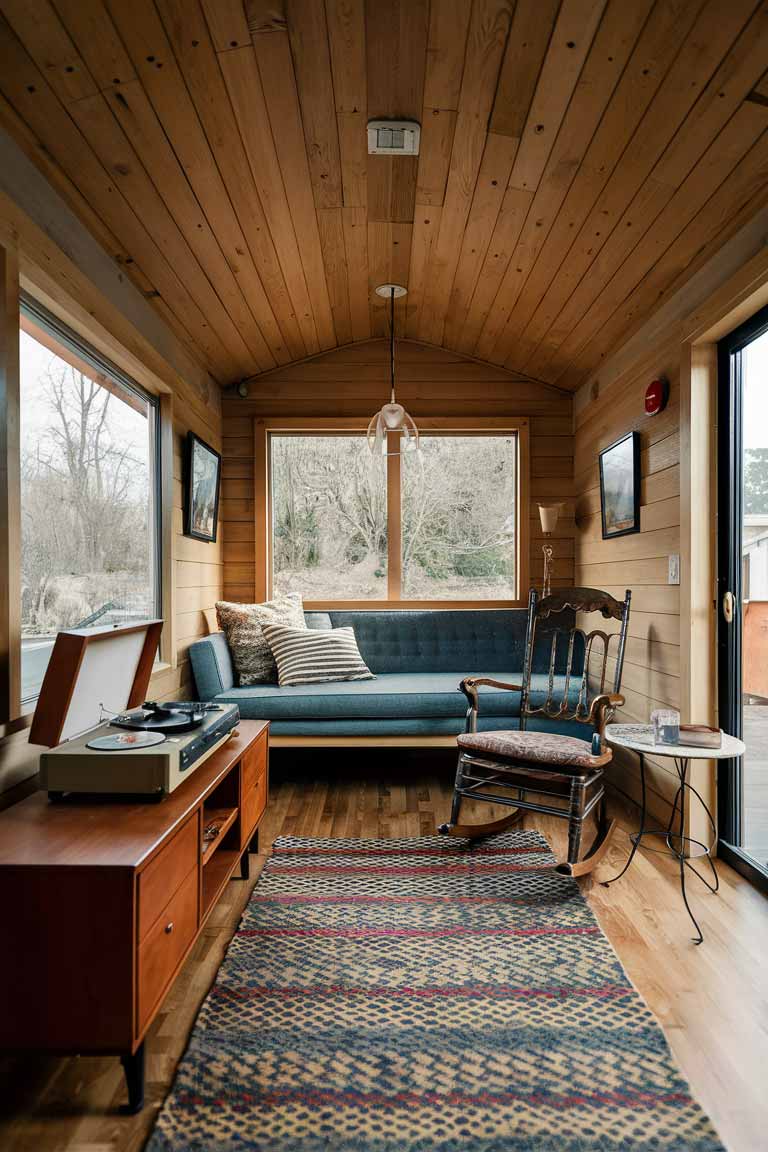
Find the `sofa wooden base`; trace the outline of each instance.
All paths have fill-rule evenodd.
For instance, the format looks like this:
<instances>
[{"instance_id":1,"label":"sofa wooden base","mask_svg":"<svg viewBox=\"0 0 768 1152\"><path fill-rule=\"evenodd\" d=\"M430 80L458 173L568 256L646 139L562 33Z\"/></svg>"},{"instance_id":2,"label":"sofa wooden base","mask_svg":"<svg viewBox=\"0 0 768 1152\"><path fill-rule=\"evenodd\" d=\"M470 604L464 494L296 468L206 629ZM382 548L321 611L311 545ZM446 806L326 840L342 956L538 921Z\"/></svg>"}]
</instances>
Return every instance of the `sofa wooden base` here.
<instances>
[{"instance_id":1,"label":"sofa wooden base","mask_svg":"<svg viewBox=\"0 0 768 1152\"><path fill-rule=\"evenodd\" d=\"M274 749L283 747L298 748L304 747L355 748L369 748L373 747L394 748L456 748L456 735L416 736L300 736L282 735L270 737L270 747Z\"/></svg>"}]
</instances>

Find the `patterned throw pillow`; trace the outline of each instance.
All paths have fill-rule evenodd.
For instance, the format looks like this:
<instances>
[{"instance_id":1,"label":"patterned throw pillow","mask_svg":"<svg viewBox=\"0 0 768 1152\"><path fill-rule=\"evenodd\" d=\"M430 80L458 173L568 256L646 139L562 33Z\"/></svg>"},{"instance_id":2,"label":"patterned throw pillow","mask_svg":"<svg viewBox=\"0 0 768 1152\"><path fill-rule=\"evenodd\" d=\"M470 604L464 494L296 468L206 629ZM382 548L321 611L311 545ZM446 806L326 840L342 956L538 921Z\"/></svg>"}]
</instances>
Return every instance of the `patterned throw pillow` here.
<instances>
[{"instance_id":1,"label":"patterned throw pillow","mask_svg":"<svg viewBox=\"0 0 768 1152\"><path fill-rule=\"evenodd\" d=\"M281 687L313 683L324 683L337 681L375 679L361 657L352 627L343 627L327 630L296 629L275 624L264 626L264 634L271 647L277 662L279 683Z\"/></svg>"},{"instance_id":2,"label":"patterned throw pillow","mask_svg":"<svg viewBox=\"0 0 768 1152\"><path fill-rule=\"evenodd\" d=\"M228 602L217 602L216 607L219 625L224 632L229 646L240 687L258 683L274 683L277 678L277 669L271 649L264 636L263 627L268 624L283 624L297 630L306 630L301 595L287 594L261 604L244 604Z\"/></svg>"}]
</instances>

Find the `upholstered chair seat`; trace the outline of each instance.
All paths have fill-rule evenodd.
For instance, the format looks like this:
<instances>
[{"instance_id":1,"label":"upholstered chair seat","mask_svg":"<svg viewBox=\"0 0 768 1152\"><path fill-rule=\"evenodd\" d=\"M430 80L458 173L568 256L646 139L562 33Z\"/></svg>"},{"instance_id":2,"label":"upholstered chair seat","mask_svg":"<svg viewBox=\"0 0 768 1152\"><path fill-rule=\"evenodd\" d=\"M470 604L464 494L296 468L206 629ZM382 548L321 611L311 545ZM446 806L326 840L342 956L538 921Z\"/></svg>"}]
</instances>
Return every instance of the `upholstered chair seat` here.
<instances>
[{"instance_id":1,"label":"upholstered chair seat","mask_svg":"<svg viewBox=\"0 0 768 1152\"><path fill-rule=\"evenodd\" d=\"M579 738L562 735L514 730L501 730L460 734L457 739L458 747L470 753L511 759L517 763L533 763L557 766L560 770L571 768L589 770L603 767L611 761L611 750L607 749L598 755L593 755L590 743Z\"/></svg>"}]
</instances>

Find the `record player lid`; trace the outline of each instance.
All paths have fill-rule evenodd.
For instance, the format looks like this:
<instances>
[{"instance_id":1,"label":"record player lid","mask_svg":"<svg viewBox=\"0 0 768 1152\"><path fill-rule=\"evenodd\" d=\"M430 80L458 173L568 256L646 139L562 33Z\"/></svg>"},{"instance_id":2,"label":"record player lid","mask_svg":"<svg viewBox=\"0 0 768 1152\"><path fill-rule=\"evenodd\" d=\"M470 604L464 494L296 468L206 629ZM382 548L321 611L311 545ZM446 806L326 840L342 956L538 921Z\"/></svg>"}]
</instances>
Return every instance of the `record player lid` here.
<instances>
[{"instance_id":1,"label":"record player lid","mask_svg":"<svg viewBox=\"0 0 768 1152\"><path fill-rule=\"evenodd\" d=\"M136 707L145 699L162 628L163 620L151 620L138 624L90 629L76 629L60 632L56 639L40 692L29 736L30 743L53 747L96 726L110 714Z\"/></svg>"}]
</instances>

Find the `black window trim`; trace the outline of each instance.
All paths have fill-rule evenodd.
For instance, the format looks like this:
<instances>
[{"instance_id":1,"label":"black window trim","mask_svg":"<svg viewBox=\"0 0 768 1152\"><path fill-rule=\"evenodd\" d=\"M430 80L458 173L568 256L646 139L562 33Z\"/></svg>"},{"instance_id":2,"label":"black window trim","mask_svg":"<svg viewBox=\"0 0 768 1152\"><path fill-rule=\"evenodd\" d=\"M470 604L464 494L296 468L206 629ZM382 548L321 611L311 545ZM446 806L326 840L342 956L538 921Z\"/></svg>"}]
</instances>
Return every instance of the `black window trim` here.
<instances>
[{"instance_id":1,"label":"black window trim","mask_svg":"<svg viewBox=\"0 0 768 1152\"><path fill-rule=\"evenodd\" d=\"M153 413L153 419L149 422L150 454L153 465L153 481L151 486L153 542L154 614L156 618L162 617L163 595L162 485L161 414L160 398L145 389L113 362L81 337L28 293L22 290L19 296L20 321L23 315L39 327L44 329L66 348L99 372L110 377L123 389L148 405ZM22 715L28 714L36 704L39 695L22 697L20 701ZM19 338L23 328L19 324Z\"/></svg>"}]
</instances>

